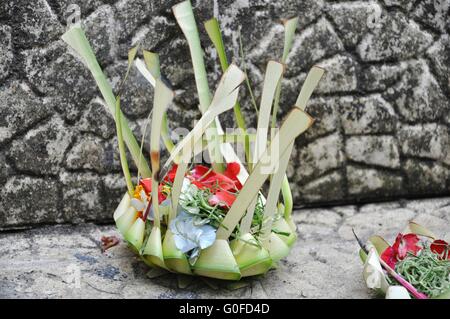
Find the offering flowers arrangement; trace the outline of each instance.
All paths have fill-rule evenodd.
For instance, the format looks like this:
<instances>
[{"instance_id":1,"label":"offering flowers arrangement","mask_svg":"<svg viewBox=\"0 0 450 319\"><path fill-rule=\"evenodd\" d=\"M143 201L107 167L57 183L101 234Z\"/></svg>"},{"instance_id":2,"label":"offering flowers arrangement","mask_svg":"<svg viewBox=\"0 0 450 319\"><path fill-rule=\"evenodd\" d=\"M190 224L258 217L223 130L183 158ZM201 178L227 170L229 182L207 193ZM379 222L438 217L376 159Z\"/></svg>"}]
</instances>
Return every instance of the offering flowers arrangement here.
<instances>
[{"instance_id":1,"label":"offering flowers arrangement","mask_svg":"<svg viewBox=\"0 0 450 319\"><path fill-rule=\"evenodd\" d=\"M281 81L287 56L291 48L298 18L284 21L285 35L283 55L279 61L268 61L258 112L257 134L248 134L238 100L239 88L245 81L251 91L245 72L227 60L218 22L215 18L205 23L205 28L218 53L223 74L214 94L210 94L198 32L190 1L184 1L173 7L173 13L188 43L192 60L200 108L202 116L192 130L175 146L170 138L166 112L175 94L161 75L159 57L156 53L143 50L143 60L137 58L138 48L130 49L127 74L134 64L154 88L154 101L151 109L150 166L143 152L143 139L139 145L132 133L120 108L121 88L114 94L98 63L82 29L75 24L61 37L83 60L95 79L109 110L115 118L121 164L128 189L113 215L117 228L129 245L146 264L176 273L228 280L238 280L245 277L263 274L275 266L279 260L287 256L297 237L295 224L291 221L292 199L286 172L295 139L312 125L313 119L304 111L308 101L325 70L314 66L308 74L294 106L278 129L277 116L281 91ZM218 115L233 108L240 134L224 134ZM192 159L206 148L212 165L192 164ZM133 183L126 157L126 146L138 170L137 182ZM230 142L243 143L245 151L245 166L235 152ZM169 158L163 164L160 160L160 143L161 139L169 152ZM267 194L263 194L262 186L270 180ZM269 128L276 129L273 134L268 134Z\"/></svg>"},{"instance_id":2,"label":"offering flowers arrangement","mask_svg":"<svg viewBox=\"0 0 450 319\"><path fill-rule=\"evenodd\" d=\"M431 231L411 221L405 231L398 234L392 246L379 236L370 236L367 247L361 244L360 256L364 263L364 278L368 287L386 295L386 298L403 298L408 299L412 296L418 299L436 298L443 299L450 299L450 245L445 241L436 237Z\"/></svg>"}]
</instances>

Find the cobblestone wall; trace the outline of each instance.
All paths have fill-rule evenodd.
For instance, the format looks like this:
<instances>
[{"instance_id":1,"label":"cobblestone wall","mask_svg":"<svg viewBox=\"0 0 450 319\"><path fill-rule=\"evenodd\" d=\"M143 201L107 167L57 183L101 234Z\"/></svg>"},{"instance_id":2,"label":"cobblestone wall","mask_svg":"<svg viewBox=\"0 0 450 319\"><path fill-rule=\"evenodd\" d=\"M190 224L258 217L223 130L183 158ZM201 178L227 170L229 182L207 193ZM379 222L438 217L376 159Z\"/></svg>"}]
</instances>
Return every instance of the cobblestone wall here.
<instances>
[{"instance_id":1,"label":"cobblestone wall","mask_svg":"<svg viewBox=\"0 0 450 319\"><path fill-rule=\"evenodd\" d=\"M380 200L396 197L434 196L450 193L450 141L449 136L450 112L450 38L449 0L316 1L312 0L283 1L217 0L213 1L193 1L198 22L204 21L215 15L219 17L229 49L227 55L238 57L238 30L240 26L251 81L258 97L267 59L279 59L282 49L283 29L278 20L296 15L300 20L283 85L282 114L292 105L307 71L315 63L323 66L328 70L309 106L309 112L318 119L314 126L298 143L289 172L297 205ZM0 227L52 222L108 221L124 186L120 172L113 121L104 109L94 82L86 69L67 50L59 37L66 29L67 7L73 3L80 5L84 27L102 66L115 87L125 72L127 50L139 40L146 49L160 52L163 71L177 89L182 89L168 115L172 124L190 127L199 116L195 96L189 88L194 87L188 49L169 8L178 1L121 0L1 0L0 5L0 158L2 165L0 176ZM124 92L123 110L130 120L136 135L140 136L152 99L152 89L134 69ZM200 24L210 78L215 83L220 71L214 64L215 54ZM254 125L254 112L250 103L243 102L249 125ZM243 89L242 99L247 101L247 91ZM222 120L229 123L232 112Z\"/></svg>"}]
</instances>

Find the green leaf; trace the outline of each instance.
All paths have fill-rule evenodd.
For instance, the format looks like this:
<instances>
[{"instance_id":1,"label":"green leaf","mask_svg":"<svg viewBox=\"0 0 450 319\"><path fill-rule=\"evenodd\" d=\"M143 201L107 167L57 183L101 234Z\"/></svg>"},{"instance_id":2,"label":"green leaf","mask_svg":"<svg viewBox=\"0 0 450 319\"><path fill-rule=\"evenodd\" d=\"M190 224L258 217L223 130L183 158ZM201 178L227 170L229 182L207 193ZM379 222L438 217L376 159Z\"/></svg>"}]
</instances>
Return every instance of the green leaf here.
<instances>
[{"instance_id":1,"label":"green leaf","mask_svg":"<svg viewBox=\"0 0 450 319\"><path fill-rule=\"evenodd\" d=\"M223 75L221 79L213 99L209 108L203 115L192 130L187 134L183 140L179 142L164 165L163 170L166 171L179 154L183 155L180 161L188 161L193 152L194 146L200 141L203 134L214 119L220 114L227 110L231 109L237 100L239 90L239 86L244 80L244 74L238 67L232 64Z\"/></svg>"},{"instance_id":2,"label":"green leaf","mask_svg":"<svg viewBox=\"0 0 450 319\"><path fill-rule=\"evenodd\" d=\"M307 103L311 97L312 93L322 77L325 71L323 68L317 66L313 66L309 72L301 89L296 101L296 106L305 111ZM293 203L292 194L287 176L285 175L282 183L281 190L285 206L285 218L289 219L292 212L293 207Z\"/></svg>"},{"instance_id":3,"label":"green leaf","mask_svg":"<svg viewBox=\"0 0 450 319\"><path fill-rule=\"evenodd\" d=\"M171 191L172 201L172 209L169 215L169 221L168 223L176 217L178 209L177 208L179 203L178 203L182 188L184 178L190 164L186 161L181 161L178 165L175 177Z\"/></svg>"},{"instance_id":4,"label":"green leaf","mask_svg":"<svg viewBox=\"0 0 450 319\"><path fill-rule=\"evenodd\" d=\"M291 155L295 143L291 143L285 152L281 157L278 169L275 174L272 175L272 178L270 183L268 195L266 203L264 210L263 217L264 222L262 228L260 236L260 240L263 242L269 240L271 230L274 216L277 211L277 204L282 184L286 174L285 174Z\"/></svg>"},{"instance_id":5,"label":"green leaf","mask_svg":"<svg viewBox=\"0 0 450 319\"><path fill-rule=\"evenodd\" d=\"M313 119L299 108L294 108L289 114L279 131L272 140L271 144L263 154L262 159L256 164L255 168L244 185L231 208L228 212L222 223L222 227L217 230L217 239L228 239L234 229L237 225L255 196L256 196L262 186L269 176L265 169L265 163L276 163L296 137L308 129L313 124ZM270 158L270 151L272 146L278 148L278 158ZM271 145L276 142L276 145Z\"/></svg>"},{"instance_id":6,"label":"green leaf","mask_svg":"<svg viewBox=\"0 0 450 319\"><path fill-rule=\"evenodd\" d=\"M199 258L193 266L194 273L198 275L219 279L228 280L238 280L242 277L238 266L230 248L228 241L224 240L216 239L213 245L201 251Z\"/></svg>"},{"instance_id":7,"label":"green leaf","mask_svg":"<svg viewBox=\"0 0 450 319\"><path fill-rule=\"evenodd\" d=\"M294 18L283 21L284 28L285 30L284 43L283 54L281 62L286 63L288 55L292 47L296 29L297 28L299 17Z\"/></svg>"},{"instance_id":8,"label":"green leaf","mask_svg":"<svg viewBox=\"0 0 450 319\"><path fill-rule=\"evenodd\" d=\"M113 215L113 216L114 221L117 221L128 209L130 207L131 197L130 197L128 192L126 192L121 201L117 207Z\"/></svg>"},{"instance_id":9,"label":"green leaf","mask_svg":"<svg viewBox=\"0 0 450 319\"><path fill-rule=\"evenodd\" d=\"M213 18L204 23L205 28L209 37L213 43L215 47L218 54L222 70L223 71L225 72L229 65L227 59L224 45L218 21L216 18Z\"/></svg>"},{"instance_id":10,"label":"green leaf","mask_svg":"<svg viewBox=\"0 0 450 319\"><path fill-rule=\"evenodd\" d=\"M192 60L196 85L199 98L199 105L202 113L206 112L211 102L211 97L208 84L207 77L199 35L195 19L190 0L184 1L172 7L174 15L188 43ZM224 170L222 157L219 150L220 150L217 140L213 139L209 147L209 152L214 170L220 172ZM215 132L212 134L218 134L216 124L215 122L211 123L211 127Z\"/></svg>"},{"instance_id":11,"label":"green leaf","mask_svg":"<svg viewBox=\"0 0 450 319\"><path fill-rule=\"evenodd\" d=\"M124 176L126 181L128 192L131 198L133 196L134 188L131 178L127 160L126 158L126 154L122 131L121 119L120 100L119 96L116 101L116 109L115 114L118 143L120 158L120 160Z\"/></svg>"},{"instance_id":12,"label":"green leaf","mask_svg":"<svg viewBox=\"0 0 450 319\"><path fill-rule=\"evenodd\" d=\"M285 32L284 37L284 41L283 54L281 60L282 63L286 63L288 55L292 47L295 31L297 27L298 23L298 17L283 21L283 23ZM285 206L285 216L287 219L291 215L293 207L293 203L292 194L287 176L285 175L282 182L281 192ZM272 115L272 127L276 127L278 113L282 82L280 82L277 88Z\"/></svg>"},{"instance_id":13,"label":"green leaf","mask_svg":"<svg viewBox=\"0 0 450 319\"><path fill-rule=\"evenodd\" d=\"M281 259L285 257L289 254L290 250L289 246L277 235L271 231L270 235L270 239L266 241L263 245L269 252L272 262L273 265L277 264Z\"/></svg>"},{"instance_id":14,"label":"green leaf","mask_svg":"<svg viewBox=\"0 0 450 319\"><path fill-rule=\"evenodd\" d=\"M375 235L377 236L371 236L368 240L375 248L378 254L381 255L389 246L389 245L382 237Z\"/></svg>"},{"instance_id":15,"label":"green leaf","mask_svg":"<svg viewBox=\"0 0 450 319\"><path fill-rule=\"evenodd\" d=\"M296 101L295 106L305 111L308 102L314 90L318 84L325 72L324 68L317 66L313 66L310 70L301 89Z\"/></svg>"},{"instance_id":16,"label":"green leaf","mask_svg":"<svg viewBox=\"0 0 450 319\"><path fill-rule=\"evenodd\" d=\"M137 68L141 73L150 83L154 88L156 85L156 79L161 77L160 69L159 56L158 54L148 51L144 50L143 52L145 63L138 59L137 59L135 64ZM167 119L167 113L164 113L162 121L161 132L161 136L163 140L164 144L169 152L171 153L175 146L172 141L170 137L169 129Z\"/></svg>"},{"instance_id":17,"label":"green leaf","mask_svg":"<svg viewBox=\"0 0 450 319\"><path fill-rule=\"evenodd\" d=\"M256 101L250 82L247 72L246 68L245 57L243 48L242 39L240 31L239 32L239 45L240 57L242 61L242 67L244 72L246 76L246 85L249 92L252 104L254 107L256 113L258 116L259 111L258 110Z\"/></svg>"},{"instance_id":18,"label":"green leaf","mask_svg":"<svg viewBox=\"0 0 450 319\"><path fill-rule=\"evenodd\" d=\"M120 85L119 84L119 88L117 91L117 96L121 96L122 95L122 91L127 79L128 79L129 73L130 71L136 56L138 50L138 46L135 47L129 50L128 55L128 63L126 73Z\"/></svg>"},{"instance_id":19,"label":"green leaf","mask_svg":"<svg viewBox=\"0 0 450 319\"><path fill-rule=\"evenodd\" d=\"M165 234L163 243L162 247L164 260L165 265L170 269L178 273L191 275L192 274L189 263L185 254L180 251L176 246L173 233L168 229Z\"/></svg>"},{"instance_id":20,"label":"green leaf","mask_svg":"<svg viewBox=\"0 0 450 319\"><path fill-rule=\"evenodd\" d=\"M143 55L145 63L148 69L152 75L155 79L160 78L161 74L160 69L160 64L159 55L156 53L145 50L143 50Z\"/></svg>"},{"instance_id":21,"label":"green leaf","mask_svg":"<svg viewBox=\"0 0 450 319\"><path fill-rule=\"evenodd\" d=\"M151 232L146 244L142 253L142 257L145 262L149 265L153 267L158 267L162 268L167 269L166 264L165 266L162 246L162 242L161 229L155 225L151 230Z\"/></svg>"},{"instance_id":22,"label":"green leaf","mask_svg":"<svg viewBox=\"0 0 450 319\"><path fill-rule=\"evenodd\" d=\"M268 241L270 233L272 227L273 217L275 213L280 191L283 190L283 186L287 185L290 196L285 197L285 204L292 212L292 196L290 192L289 184L287 182L286 172L288 165L294 146L294 141L288 147L285 154L280 158L278 170L272 177L264 213L264 220L266 221L263 226L263 230L261 234L262 241ZM301 89L297 100L296 107L304 111L309 99L320 80L323 73L323 69L315 67L313 67L309 72ZM285 215L285 218L290 219L290 213Z\"/></svg>"},{"instance_id":23,"label":"green leaf","mask_svg":"<svg viewBox=\"0 0 450 319\"><path fill-rule=\"evenodd\" d=\"M229 66L221 33L218 21L215 17L205 22L205 28L209 37L213 43L218 54L221 67L223 72L225 72ZM243 131L244 136L246 136L247 132L245 121L243 116L241 110L239 102L236 102L234 109L235 118L239 128ZM245 141L244 146L247 162L251 163L250 143Z\"/></svg>"},{"instance_id":24,"label":"green leaf","mask_svg":"<svg viewBox=\"0 0 450 319\"><path fill-rule=\"evenodd\" d=\"M119 231L122 235L125 235L130 228L134 223L138 217L138 212L131 206L129 206L125 212L116 218L116 225Z\"/></svg>"},{"instance_id":25,"label":"green leaf","mask_svg":"<svg viewBox=\"0 0 450 319\"><path fill-rule=\"evenodd\" d=\"M283 54L281 59L281 63L285 64L289 53L292 47L295 31L297 27L298 23L298 17L283 21L284 28L285 32L284 37L284 41ZM281 91L281 80L278 86L277 91L275 97L274 107L272 115L272 127L276 127L276 123L279 106L280 97Z\"/></svg>"},{"instance_id":26,"label":"green leaf","mask_svg":"<svg viewBox=\"0 0 450 319\"><path fill-rule=\"evenodd\" d=\"M254 236L249 233L245 233L245 234L234 240L230 242L230 246L232 251L240 270L242 277L251 276L262 274L266 273L270 268L272 264L272 261L270 257L269 252L258 243Z\"/></svg>"},{"instance_id":27,"label":"green leaf","mask_svg":"<svg viewBox=\"0 0 450 319\"><path fill-rule=\"evenodd\" d=\"M155 217L155 226L160 227L160 218L158 201L158 197L160 162L160 152L159 148L161 132L162 119L175 94L158 78L156 81L155 91L153 103L153 110L151 132L151 139L150 143L151 155L151 164L153 172L152 185L152 197L153 209Z\"/></svg>"},{"instance_id":28,"label":"green leaf","mask_svg":"<svg viewBox=\"0 0 450 319\"><path fill-rule=\"evenodd\" d=\"M446 300L450 299L450 289L449 289L443 293L442 294L437 296L431 299L446 299Z\"/></svg>"},{"instance_id":29,"label":"green leaf","mask_svg":"<svg viewBox=\"0 0 450 319\"><path fill-rule=\"evenodd\" d=\"M67 31L62 37L62 38L83 60L92 74L99 88L111 114L115 117L115 107L116 101L111 86L108 82L96 59L92 49L87 39L83 30L78 26L74 26ZM140 148L125 118L122 115L120 122L122 127L124 140L130 152L134 162L138 165L141 172L144 177L151 177L151 171L140 150Z\"/></svg>"},{"instance_id":30,"label":"green leaf","mask_svg":"<svg viewBox=\"0 0 450 319\"><path fill-rule=\"evenodd\" d=\"M125 240L131 245L136 252L139 252L142 246L144 239L145 227L145 223L142 218L137 218L133 224L127 231L124 235Z\"/></svg>"},{"instance_id":31,"label":"green leaf","mask_svg":"<svg viewBox=\"0 0 450 319\"><path fill-rule=\"evenodd\" d=\"M275 61L269 61L267 65L263 87L260 108L257 125L256 138L255 146L253 156L254 160L258 161L265 150L267 145L267 141L270 117L271 108L276 89L284 71L284 65ZM249 232L253 218L254 212L256 205L256 196L251 203L244 218L241 223L241 231L245 233Z\"/></svg>"},{"instance_id":32,"label":"green leaf","mask_svg":"<svg viewBox=\"0 0 450 319\"><path fill-rule=\"evenodd\" d=\"M416 234L416 235L428 237L434 240L437 238L435 234L426 228L412 221L410 221L408 225L408 228L406 232L403 233L405 233L409 232L412 233Z\"/></svg>"},{"instance_id":33,"label":"green leaf","mask_svg":"<svg viewBox=\"0 0 450 319\"><path fill-rule=\"evenodd\" d=\"M257 127L256 140L254 152L254 157L257 162L259 160L267 145L267 140L272 103L274 98L276 89L284 72L284 64L274 61L269 61L267 65L264 81L261 97L261 101L259 109L260 110L258 118Z\"/></svg>"}]
</instances>

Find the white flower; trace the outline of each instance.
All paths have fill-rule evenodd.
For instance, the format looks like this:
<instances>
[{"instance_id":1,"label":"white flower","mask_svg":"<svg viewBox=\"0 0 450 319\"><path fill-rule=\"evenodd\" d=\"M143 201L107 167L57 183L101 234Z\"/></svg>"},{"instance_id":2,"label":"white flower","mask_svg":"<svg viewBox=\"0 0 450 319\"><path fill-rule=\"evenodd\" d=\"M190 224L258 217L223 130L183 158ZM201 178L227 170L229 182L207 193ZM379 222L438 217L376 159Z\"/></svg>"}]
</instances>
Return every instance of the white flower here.
<instances>
[{"instance_id":1,"label":"white flower","mask_svg":"<svg viewBox=\"0 0 450 319\"><path fill-rule=\"evenodd\" d=\"M144 190L142 188L140 192L139 193L139 197L141 198L132 198L130 202L130 205L136 209L136 211L144 211L147 207L148 203L148 199L146 194Z\"/></svg>"},{"instance_id":2,"label":"white flower","mask_svg":"<svg viewBox=\"0 0 450 319\"><path fill-rule=\"evenodd\" d=\"M181 212L170 224L170 229L174 235L175 244L178 249L184 253L194 250L193 253L198 256L198 250L204 249L212 245L216 238L216 229L199 221L191 215L185 212Z\"/></svg>"}]
</instances>

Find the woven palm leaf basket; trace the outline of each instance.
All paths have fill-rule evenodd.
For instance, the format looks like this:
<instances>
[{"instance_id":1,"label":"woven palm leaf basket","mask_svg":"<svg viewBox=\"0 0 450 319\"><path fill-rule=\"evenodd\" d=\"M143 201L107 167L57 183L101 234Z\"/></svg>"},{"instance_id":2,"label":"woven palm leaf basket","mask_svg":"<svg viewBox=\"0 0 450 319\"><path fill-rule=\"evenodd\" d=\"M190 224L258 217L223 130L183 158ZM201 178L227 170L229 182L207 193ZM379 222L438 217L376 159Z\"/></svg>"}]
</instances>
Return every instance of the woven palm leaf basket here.
<instances>
[{"instance_id":1,"label":"woven palm leaf basket","mask_svg":"<svg viewBox=\"0 0 450 319\"><path fill-rule=\"evenodd\" d=\"M304 111L308 101L324 72L321 67L313 67L307 75L296 102L280 125L276 123L281 91L281 80L286 67L285 63L292 44L298 18L284 20L285 35L283 55L279 61L268 61L266 69L258 111L256 134L249 134L238 101L240 86L250 85L245 72L235 64L228 62L218 22L215 18L204 23L206 30L218 54L223 73L214 93L210 92L196 23L190 1L183 1L172 8L176 19L188 43L191 55L200 109L202 115L192 130L174 145L169 134L167 112L175 95L160 69L159 57L156 53L143 50L141 56L137 47L129 51L128 68L136 67L154 88L153 106L148 108L151 117L150 136L150 154L144 154L142 144L135 139L120 108L120 90L114 93L100 67L80 25L72 25L62 38L90 70L105 100L105 105L115 118L121 164L128 189L114 213L114 219L119 231L132 250L149 266L175 273L235 281L245 277L264 274L289 253L297 238L296 227L291 218L293 203L286 172L296 138L312 126L313 118ZM225 134L217 115L233 109L240 134ZM131 178L126 156L127 149L138 170L137 180ZM194 164L193 159L203 152L209 154L211 164ZM231 143L241 143L245 150L244 159L238 157ZM160 141L169 153L167 161L161 162Z\"/></svg>"}]
</instances>

